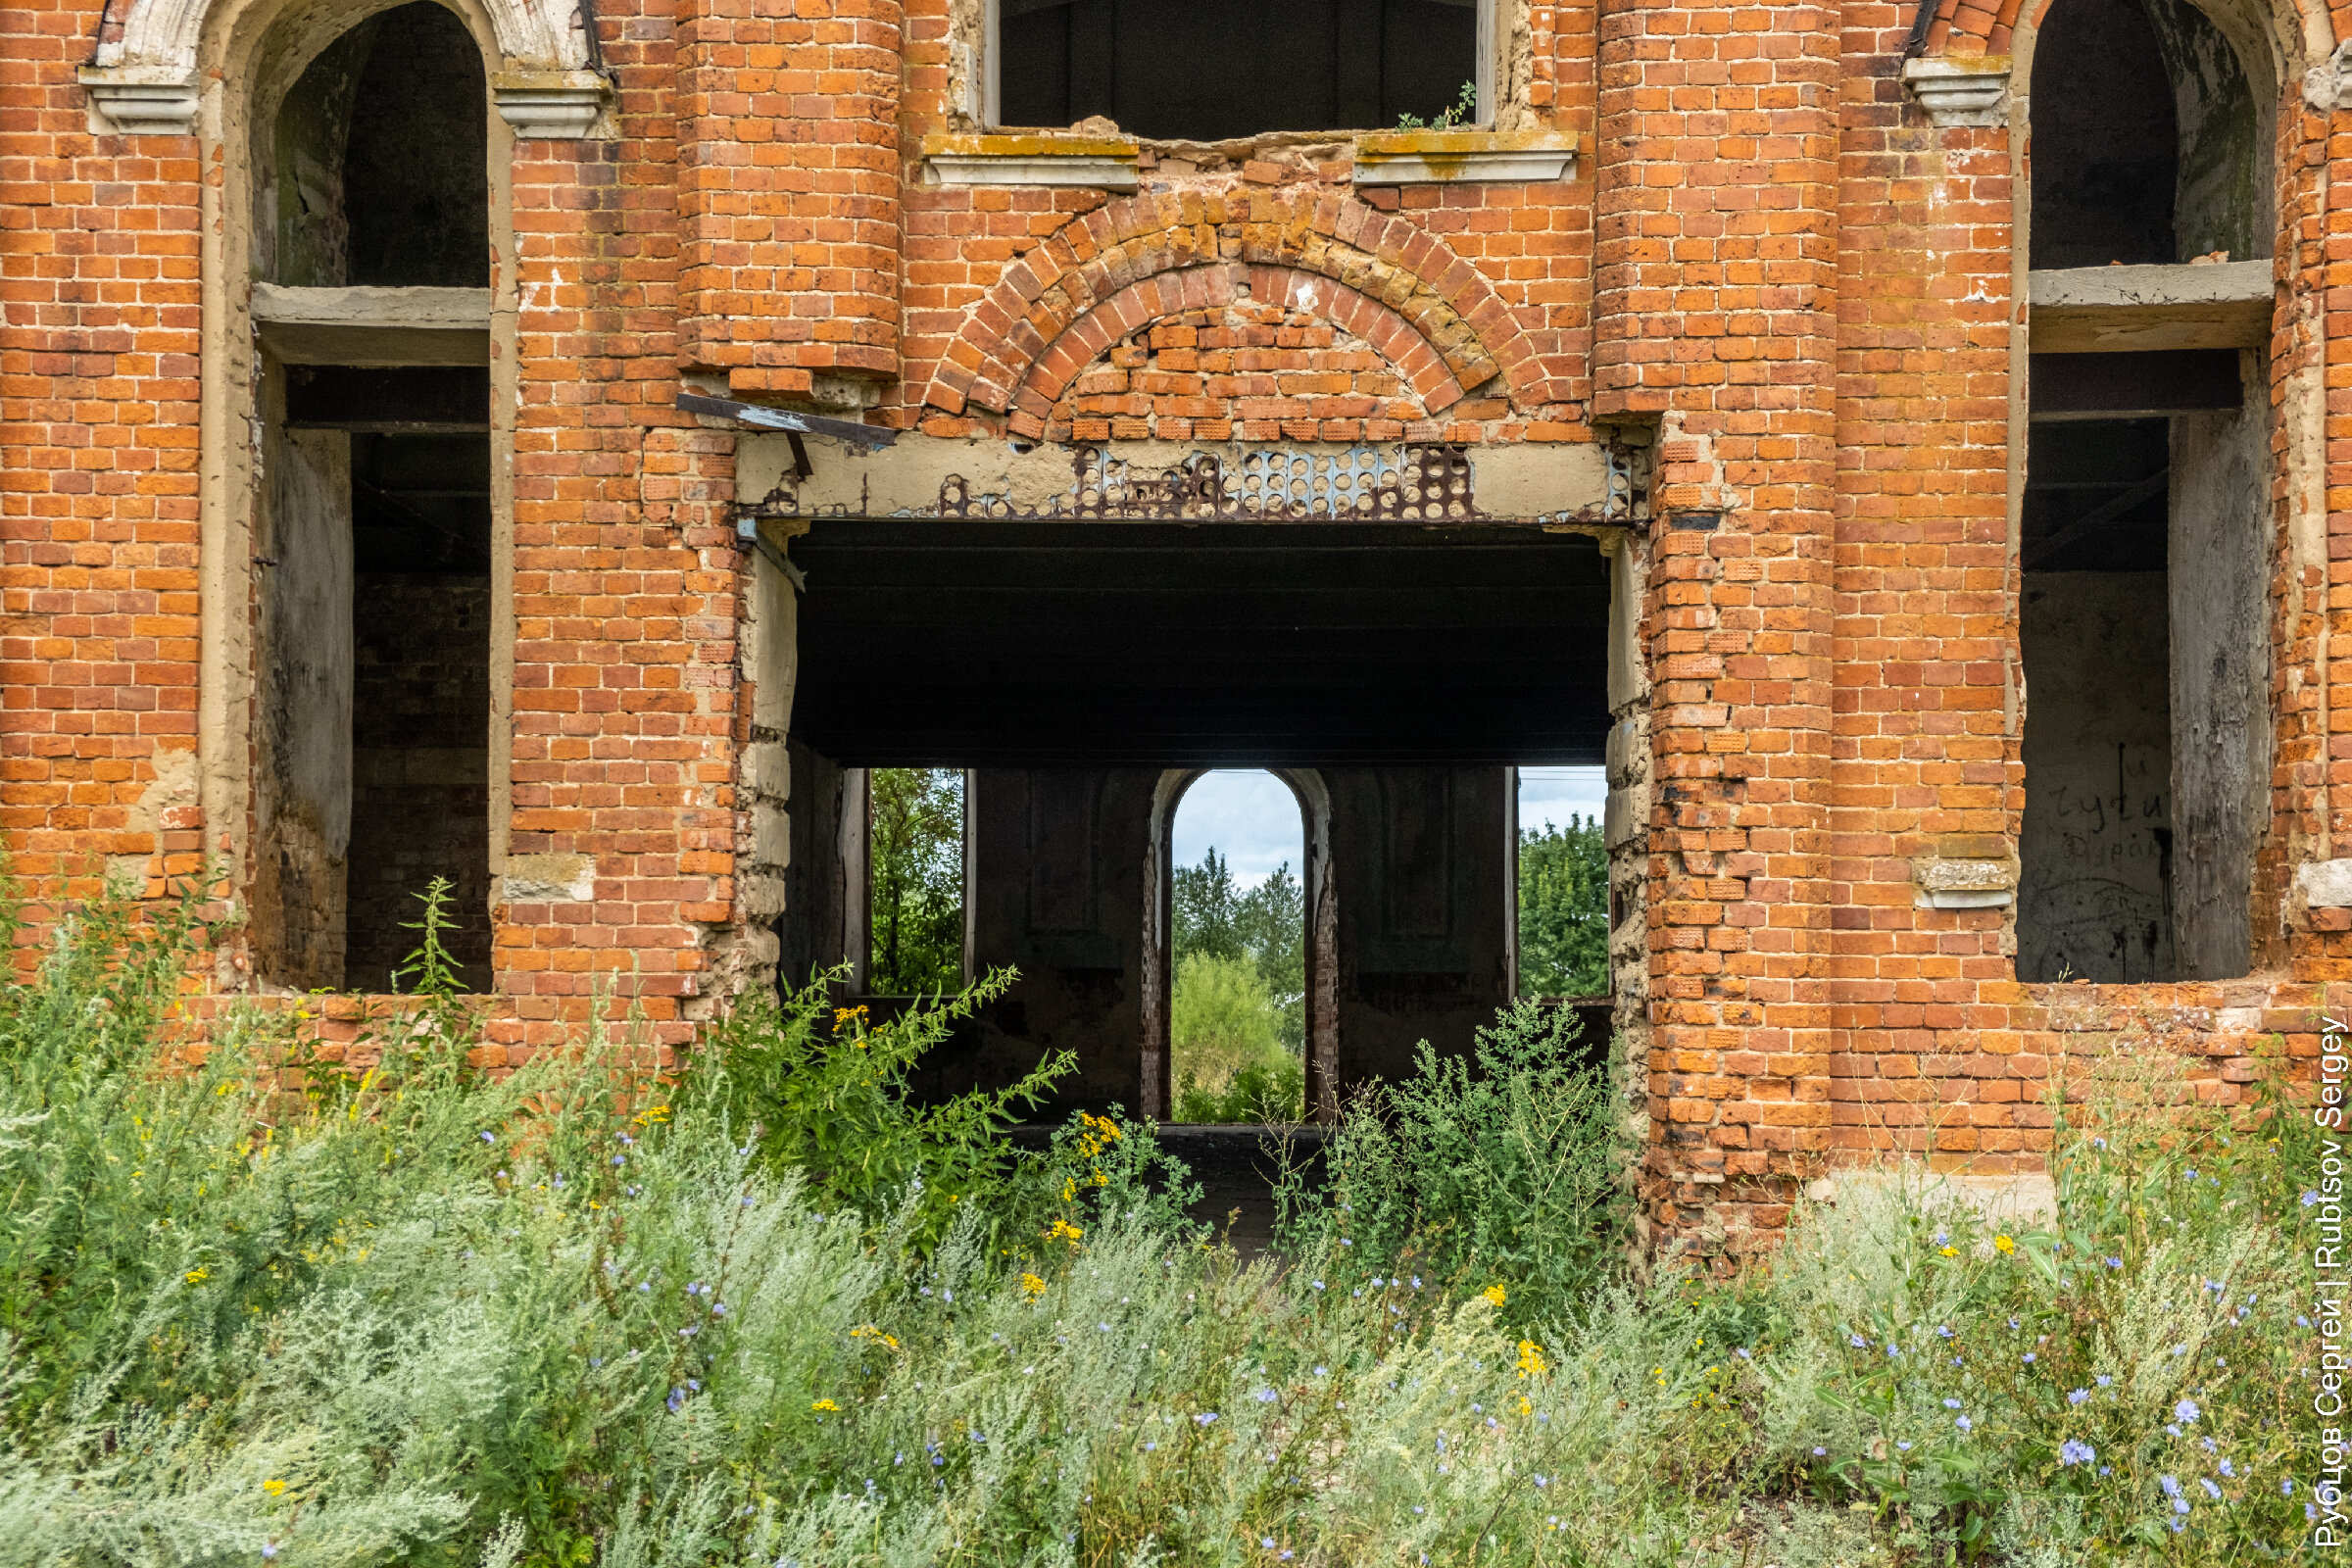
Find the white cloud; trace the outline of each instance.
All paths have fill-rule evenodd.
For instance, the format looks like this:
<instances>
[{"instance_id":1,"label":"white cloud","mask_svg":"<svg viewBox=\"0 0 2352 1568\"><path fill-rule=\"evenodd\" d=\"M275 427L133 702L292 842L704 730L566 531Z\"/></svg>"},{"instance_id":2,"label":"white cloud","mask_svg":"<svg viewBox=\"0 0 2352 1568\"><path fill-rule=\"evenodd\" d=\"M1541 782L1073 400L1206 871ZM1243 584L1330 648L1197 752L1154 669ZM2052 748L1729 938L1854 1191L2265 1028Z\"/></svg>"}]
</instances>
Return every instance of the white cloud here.
<instances>
[{"instance_id":1,"label":"white cloud","mask_svg":"<svg viewBox=\"0 0 2352 1568\"><path fill-rule=\"evenodd\" d=\"M1240 886L1252 887L1286 861L1295 877L1302 865L1303 827L1297 801L1287 785L1262 770L1217 770L1197 779L1180 801L1171 833L1171 851L1175 865L1196 865L1212 845L1227 862Z\"/></svg>"},{"instance_id":2,"label":"white cloud","mask_svg":"<svg viewBox=\"0 0 2352 1568\"><path fill-rule=\"evenodd\" d=\"M1520 769L1519 819L1522 830L1540 828L1546 822L1565 827L1573 815L1596 819L1601 815L1606 796L1605 769L1595 766L1559 766L1551 767L1529 767Z\"/></svg>"}]
</instances>

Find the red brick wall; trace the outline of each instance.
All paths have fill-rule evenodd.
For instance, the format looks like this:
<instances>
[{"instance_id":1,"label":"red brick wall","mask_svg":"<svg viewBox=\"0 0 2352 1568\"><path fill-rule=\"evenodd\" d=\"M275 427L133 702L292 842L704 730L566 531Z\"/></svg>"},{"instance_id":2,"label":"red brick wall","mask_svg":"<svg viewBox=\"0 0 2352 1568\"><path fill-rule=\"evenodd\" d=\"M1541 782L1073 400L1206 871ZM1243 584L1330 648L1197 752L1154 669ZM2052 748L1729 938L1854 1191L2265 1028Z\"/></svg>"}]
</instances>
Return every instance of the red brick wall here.
<instances>
[{"instance_id":1,"label":"red brick wall","mask_svg":"<svg viewBox=\"0 0 2352 1568\"><path fill-rule=\"evenodd\" d=\"M109 862L123 870L161 855L175 873L193 869L203 828L190 797L164 807L147 799L162 770L189 778L196 732L198 292L198 159L193 137L91 138L73 70L87 55L97 0L33 0L0 12L0 813L14 869L41 911L89 894Z\"/></svg>"},{"instance_id":2,"label":"red brick wall","mask_svg":"<svg viewBox=\"0 0 2352 1568\"><path fill-rule=\"evenodd\" d=\"M1641 629L1653 679L1648 1210L1732 1256L1776 1228L1798 1182L1843 1159L1902 1149L1989 1174L2032 1168L2049 1137L2040 1093L2059 1060L2143 1040L2186 1053L2199 1096L2236 1099L2267 1030L2308 1055L2323 983L2352 1002L2352 922L2329 910L2283 931L2273 916L2295 862L2352 850L2352 371L2326 366L2324 345L2352 338L2352 130L2289 101L2279 130L2282 305L2273 350L2279 426L2276 817L2257 900L2260 974L2219 986L2020 987L2002 912L1918 908L1913 861L2016 841L2024 793L2009 471L2012 175L2006 129L1932 127L1898 81L1908 4L1530 4L1529 118L1585 138L1569 181L1357 187L1344 144L1268 143L1217 168L1147 166L1137 194L925 185L922 138L954 127L949 0L600 0L598 33L616 85L617 140L522 142L512 167L519 404L514 416L512 854L593 858L595 899L498 906L492 1039L515 1053L575 1031L602 990L672 1044L759 968L736 909L735 854L751 832L735 781L749 717L737 638L745 561L732 528L734 439L673 411L683 374L750 396L807 396L819 373L876 381L879 422L935 435L1588 442L1613 426L1655 424L1659 508L1722 514L1720 527L1659 530ZM194 138L90 136L74 73L97 24L96 0L19 0L0 25L0 831L42 909L87 893L102 865L184 872L231 827L197 810L199 196L210 154ZM2299 561L2286 431L2298 377L2324 377L2323 547ZM1950 0L1930 31L1934 51L2000 55L2033 16Z\"/></svg>"}]
</instances>

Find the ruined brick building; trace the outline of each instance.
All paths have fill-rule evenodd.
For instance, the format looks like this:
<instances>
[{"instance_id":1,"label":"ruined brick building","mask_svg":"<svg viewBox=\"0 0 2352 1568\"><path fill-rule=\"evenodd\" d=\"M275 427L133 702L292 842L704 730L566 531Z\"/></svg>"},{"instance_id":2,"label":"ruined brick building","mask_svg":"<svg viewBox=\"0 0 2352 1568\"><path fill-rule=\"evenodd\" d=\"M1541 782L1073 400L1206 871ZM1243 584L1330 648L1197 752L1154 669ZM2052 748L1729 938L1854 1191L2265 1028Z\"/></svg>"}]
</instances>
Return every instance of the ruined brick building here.
<instances>
[{"instance_id":1,"label":"ruined brick building","mask_svg":"<svg viewBox=\"0 0 2352 1568\"><path fill-rule=\"evenodd\" d=\"M1895 1148L2003 1181L2038 1170L2055 1062L2137 1040L2174 1047L2200 1095L2237 1098L2268 1034L2310 1055L2314 1012L2352 946L2352 669L2332 668L2352 609L2352 16L2283 0L13 0L0 14L0 502L6 848L44 911L114 873L163 887L213 859L239 923L203 983L212 996L385 988L416 887L449 876L495 1042L514 1053L565 1037L604 994L674 1043L743 991L863 952L865 768L969 768L968 961L1022 968L955 1069L985 1078L1065 1044L1083 1056L1083 1100L1165 1107L1167 820L1199 768L1268 764L1293 783L1308 833L1310 1098L1322 1105L1427 1036L1452 1048L1512 990L1513 766L1606 761L1617 1023L1651 1220L1731 1255L1779 1223L1798 1184Z\"/></svg>"}]
</instances>

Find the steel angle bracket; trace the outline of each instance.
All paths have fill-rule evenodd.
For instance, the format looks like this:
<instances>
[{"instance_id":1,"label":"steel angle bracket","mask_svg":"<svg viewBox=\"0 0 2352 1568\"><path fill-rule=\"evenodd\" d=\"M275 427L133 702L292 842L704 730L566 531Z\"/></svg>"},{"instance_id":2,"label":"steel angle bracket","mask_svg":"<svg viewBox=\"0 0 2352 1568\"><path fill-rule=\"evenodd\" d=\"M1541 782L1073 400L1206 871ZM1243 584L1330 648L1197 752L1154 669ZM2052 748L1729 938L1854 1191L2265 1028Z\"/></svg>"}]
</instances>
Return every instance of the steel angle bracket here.
<instances>
[{"instance_id":1,"label":"steel angle bracket","mask_svg":"<svg viewBox=\"0 0 2352 1568\"><path fill-rule=\"evenodd\" d=\"M895 429L680 391L674 405L680 412L732 419L760 428L829 438L873 450L892 445L901 433Z\"/></svg>"}]
</instances>

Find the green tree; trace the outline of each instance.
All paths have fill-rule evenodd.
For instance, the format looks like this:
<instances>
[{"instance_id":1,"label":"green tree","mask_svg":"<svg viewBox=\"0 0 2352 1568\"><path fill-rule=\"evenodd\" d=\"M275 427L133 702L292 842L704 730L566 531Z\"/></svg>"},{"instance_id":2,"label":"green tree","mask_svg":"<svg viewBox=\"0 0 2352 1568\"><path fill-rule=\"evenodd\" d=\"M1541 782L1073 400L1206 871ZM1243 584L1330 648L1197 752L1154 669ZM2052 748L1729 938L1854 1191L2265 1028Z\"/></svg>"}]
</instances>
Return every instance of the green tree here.
<instances>
[{"instance_id":1,"label":"green tree","mask_svg":"<svg viewBox=\"0 0 2352 1568\"><path fill-rule=\"evenodd\" d=\"M878 995L904 995L955 991L963 984L963 776L953 769L876 768L870 774L871 932L869 988Z\"/></svg>"},{"instance_id":2,"label":"green tree","mask_svg":"<svg viewBox=\"0 0 2352 1568\"><path fill-rule=\"evenodd\" d=\"M1304 910L1303 888L1285 862L1240 899L1239 923L1245 949L1253 961L1274 1007L1277 1034L1288 1051L1298 1055L1303 1047L1303 938Z\"/></svg>"},{"instance_id":3,"label":"green tree","mask_svg":"<svg viewBox=\"0 0 2352 1568\"><path fill-rule=\"evenodd\" d=\"M1238 958L1245 953L1242 900L1227 864L1212 845L1199 866L1179 866L1174 871L1172 890L1173 956L1178 959L1190 955L1202 954L1224 958Z\"/></svg>"},{"instance_id":4,"label":"green tree","mask_svg":"<svg viewBox=\"0 0 2352 1568\"><path fill-rule=\"evenodd\" d=\"M1522 830L1518 879L1520 994L1529 997L1600 996L1609 992L1607 857L1599 820L1573 815L1564 830L1546 821L1542 828Z\"/></svg>"}]
</instances>

